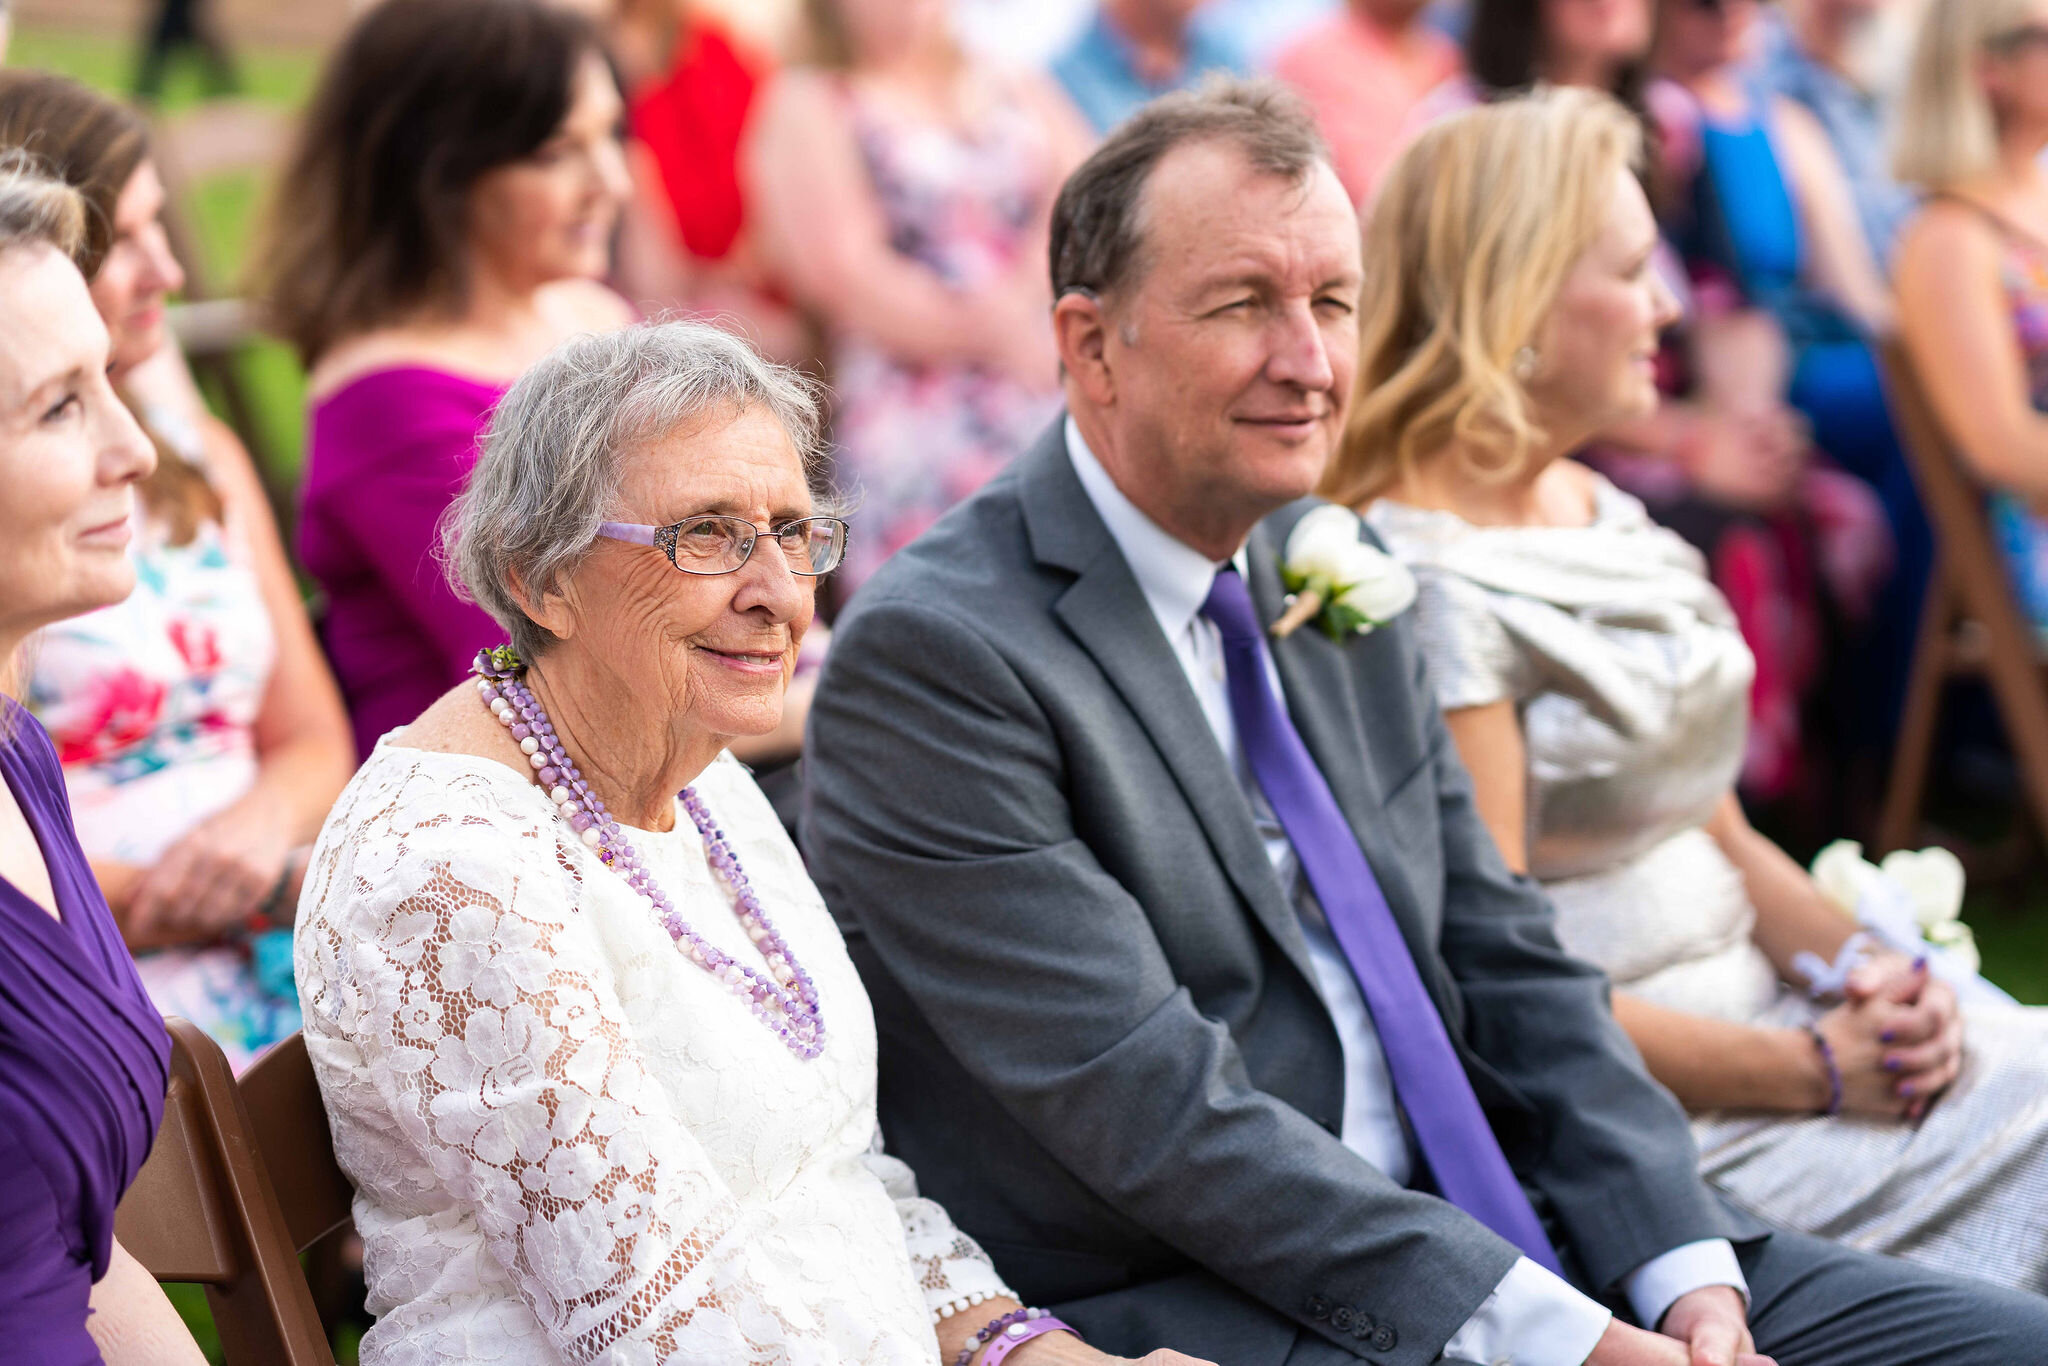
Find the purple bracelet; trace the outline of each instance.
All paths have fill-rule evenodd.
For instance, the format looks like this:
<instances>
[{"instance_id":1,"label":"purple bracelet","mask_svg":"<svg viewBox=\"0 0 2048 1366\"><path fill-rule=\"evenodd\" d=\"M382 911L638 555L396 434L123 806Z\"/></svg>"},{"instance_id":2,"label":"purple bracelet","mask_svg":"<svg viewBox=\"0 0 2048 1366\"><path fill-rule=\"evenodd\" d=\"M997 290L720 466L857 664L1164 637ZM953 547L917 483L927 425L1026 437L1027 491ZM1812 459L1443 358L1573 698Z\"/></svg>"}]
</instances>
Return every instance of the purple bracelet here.
<instances>
[{"instance_id":1,"label":"purple bracelet","mask_svg":"<svg viewBox=\"0 0 2048 1366\"><path fill-rule=\"evenodd\" d=\"M1835 1116L1840 1113L1844 1094L1843 1079L1832 1047L1816 1026L1809 1024L1805 1028L1816 1047L1828 1075L1830 1090L1829 1102L1822 1113L1828 1116Z\"/></svg>"},{"instance_id":2,"label":"purple bracelet","mask_svg":"<svg viewBox=\"0 0 2048 1366\"><path fill-rule=\"evenodd\" d=\"M1043 1309L1025 1308L1005 1314L984 1325L956 1356L953 1366L969 1366L976 1351L993 1341L981 1366L995 1366L1023 1343L1050 1332L1061 1331L1072 1333L1076 1331Z\"/></svg>"}]
</instances>

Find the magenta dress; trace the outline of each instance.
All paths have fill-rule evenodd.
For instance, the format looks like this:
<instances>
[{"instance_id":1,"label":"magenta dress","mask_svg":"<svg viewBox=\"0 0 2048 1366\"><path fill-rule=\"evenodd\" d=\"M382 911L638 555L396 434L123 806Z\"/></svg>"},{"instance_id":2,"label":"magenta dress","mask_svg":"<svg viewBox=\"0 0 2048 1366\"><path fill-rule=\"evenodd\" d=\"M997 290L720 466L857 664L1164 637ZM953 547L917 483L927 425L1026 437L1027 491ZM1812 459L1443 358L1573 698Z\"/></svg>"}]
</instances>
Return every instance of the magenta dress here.
<instances>
[{"instance_id":1,"label":"magenta dress","mask_svg":"<svg viewBox=\"0 0 2048 1366\"><path fill-rule=\"evenodd\" d=\"M326 597L321 633L351 716L359 758L366 757L380 735L413 720L465 674L478 649L502 642L504 633L482 609L456 598L435 555L438 522L475 464L479 434L505 388L434 369L408 366L369 372L313 406L298 539L299 557Z\"/></svg>"},{"instance_id":2,"label":"magenta dress","mask_svg":"<svg viewBox=\"0 0 2048 1366\"><path fill-rule=\"evenodd\" d=\"M160 1122L168 1079L170 1037L145 991L73 830L61 768L46 732L15 702L0 697L0 769L41 849L62 921L0 877L0 1342L10 1366L85 1366L102 1360L86 1329L90 1288L108 1269L116 1205L149 1153Z\"/></svg>"}]
</instances>

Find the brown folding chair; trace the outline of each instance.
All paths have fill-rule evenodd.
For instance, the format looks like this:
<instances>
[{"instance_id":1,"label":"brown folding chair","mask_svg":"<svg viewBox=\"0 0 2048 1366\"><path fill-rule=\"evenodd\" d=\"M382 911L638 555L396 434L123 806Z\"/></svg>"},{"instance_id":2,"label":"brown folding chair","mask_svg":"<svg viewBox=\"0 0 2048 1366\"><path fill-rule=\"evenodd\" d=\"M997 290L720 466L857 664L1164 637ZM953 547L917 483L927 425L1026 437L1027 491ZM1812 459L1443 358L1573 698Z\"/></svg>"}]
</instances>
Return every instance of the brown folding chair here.
<instances>
[{"instance_id":1,"label":"brown folding chair","mask_svg":"<svg viewBox=\"0 0 2048 1366\"><path fill-rule=\"evenodd\" d=\"M1995 545L1986 514L1984 490L1965 467L1938 422L1899 342L1887 344L1883 357L1890 406L1936 538L1936 562L1929 581L1894 758L1875 842L1879 854L1914 842L1946 684L1957 676L1985 678L2020 766L2024 791L2044 844L2048 844L2048 679L2044 679L2042 645L2014 596L2007 569Z\"/></svg>"},{"instance_id":2,"label":"brown folding chair","mask_svg":"<svg viewBox=\"0 0 2048 1366\"><path fill-rule=\"evenodd\" d=\"M332 1351L297 1257L297 1246L254 1137L251 1115L221 1049L191 1022L166 1017L173 1043L170 1081L163 1118L151 1155L117 1209L116 1233L123 1246L159 1280L203 1284L228 1366L335 1366ZM316 1218L325 1197L316 1192L312 1199L294 1199L303 1217ZM261 1103L294 1094L289 1087L271 1085ZM322 1113L318 1135L325 1146L327 1127Z\"/></svg>"}]
</instances>

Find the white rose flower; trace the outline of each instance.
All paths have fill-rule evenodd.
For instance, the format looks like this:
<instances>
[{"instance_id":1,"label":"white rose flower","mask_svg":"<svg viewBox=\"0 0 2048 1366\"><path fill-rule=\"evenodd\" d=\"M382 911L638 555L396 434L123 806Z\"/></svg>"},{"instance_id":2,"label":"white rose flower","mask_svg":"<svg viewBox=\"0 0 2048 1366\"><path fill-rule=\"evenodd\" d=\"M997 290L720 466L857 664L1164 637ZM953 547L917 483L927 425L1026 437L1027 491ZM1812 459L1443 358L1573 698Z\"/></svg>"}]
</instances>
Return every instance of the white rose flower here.
<instances>
[{"instance_id":1,"label":"white rose flower","mask_svg":"<svg viewBox=\"0 0 2048 1366\"><path fill-rule=\"evenodd\" d=\"M1290 534L1285 548L1285 566L1289 573L1308 578L1325 578L1336 584L1347 583L1346 570L1359 564L1354 552L1369 549L1359 539L1360 520L1350 509L1327 503L1312 510L1301 518Z\"/></svg>"},{"instance_id":2,"label":"white rose flower","mask_svg":"<svg viewBox=\"0 0 2048 1366\"><path fill-rule=\"evenodd\" d=\"M1926 936L1929 942L1939 947L1956 966L1971 974L1981 971L1981 956L1974 942L1974 935L1970 927L1959 920L1949 920L1928 928Z\"/></svg>"},{"instance_id":3,"label":"white rose flower","mask_svg":"<svg viewBox=\"0 0 2048 1366\"><path fill-rule=\"evenodd\" d=\"M1409 607L1418 595L1416 581L1407 567L1395 558L1360 542L1355 548L1364 553L1356 572L1343 582L1349 584L1338 598L1339 604L1352 609L1376 624L1385 623Z\"/></svg>"},{"instance_id":4,"label":"white rose flower","mask_svg":"<svg viewBox=\"0 0 2048 1366\"><path fill-rule=\"evenodd\" d=\"M1862 846L1856 841L1838 840L1824 848L1813 861L1811 874L1822 894L1852 916L1865 895L1881 875L1878 868L1862 858Z\"/></svg>"},{"instance_id":5,"label":"white rose flower","mask_svg":"<svg viewBox=\"0 0 2048 1366\"><path fill-rule=\"evenodd\" d=\"M1919 925L1932 936L1935 927L1956 921L1962 905L1966 876L1960 860L1946 848L1932 847L1918 852L1899 850L1887 855L1880 870L1903 888L1911 898Z\"/></svg>"}]
</instances>

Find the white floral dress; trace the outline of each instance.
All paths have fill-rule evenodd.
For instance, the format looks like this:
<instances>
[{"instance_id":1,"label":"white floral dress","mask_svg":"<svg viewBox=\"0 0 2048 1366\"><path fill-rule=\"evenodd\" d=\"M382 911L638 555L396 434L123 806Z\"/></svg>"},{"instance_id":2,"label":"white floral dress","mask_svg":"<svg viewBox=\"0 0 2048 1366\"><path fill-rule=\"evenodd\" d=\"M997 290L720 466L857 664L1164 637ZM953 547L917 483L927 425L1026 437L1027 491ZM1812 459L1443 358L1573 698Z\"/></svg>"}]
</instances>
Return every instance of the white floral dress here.
<instances>
[{"instance_id":1,"label":"white floral dress","mask_svg":"<svg viewBox=\"0 0 2048 1366\"><path fill-rule=\"evenodd\" d=\"M833 923L768 803L741 764L723 756L695 784L819 994L827 1031L823 1055L802 1062L675 946L647 903L579 842L530 778L494 761L406 748L403 729L383 739L337 803L318 841L297 924L296 965L308 1046L343 1168L353 1181L374 1325L361 1344L363 1364L458 1362L934 1363L936 1308L1004 1290L984 1256L876 1143L876 1041L869 1004ZM680 807L673 831L628 833L686 921L743 962L759 962Z\"/></svg>"}]
</instances>

